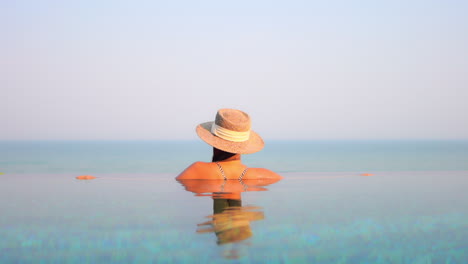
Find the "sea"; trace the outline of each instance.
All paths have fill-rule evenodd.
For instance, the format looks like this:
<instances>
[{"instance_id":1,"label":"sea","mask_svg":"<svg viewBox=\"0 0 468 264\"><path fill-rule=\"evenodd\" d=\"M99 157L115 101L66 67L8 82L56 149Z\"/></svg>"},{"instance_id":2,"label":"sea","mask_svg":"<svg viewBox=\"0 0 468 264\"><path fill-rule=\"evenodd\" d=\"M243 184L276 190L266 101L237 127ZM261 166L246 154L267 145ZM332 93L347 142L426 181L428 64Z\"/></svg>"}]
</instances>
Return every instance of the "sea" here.
<instances>
[{"instance_id":1,"label":"sea","mask_svg":"<svg viewBox=\"0 0 468 264\"><path fill-rule=\"evenodd\" d=\"M189 184L176 181L175 177L194 161L211 161L212 148L201 141L0 141L0 263L468 263L468 140L375 140L267 141L263 151L241 157L247 166L268 168L283 176L282 180L270 184L250 183L206 184L206 191L195 191ZM228 187L242 184L241 203L227 198L232 193ZM97 178L90 180L77 180L79 175L91 175ZM205 183L195 182L199 187Z\"/></svg>"}]
</instances>

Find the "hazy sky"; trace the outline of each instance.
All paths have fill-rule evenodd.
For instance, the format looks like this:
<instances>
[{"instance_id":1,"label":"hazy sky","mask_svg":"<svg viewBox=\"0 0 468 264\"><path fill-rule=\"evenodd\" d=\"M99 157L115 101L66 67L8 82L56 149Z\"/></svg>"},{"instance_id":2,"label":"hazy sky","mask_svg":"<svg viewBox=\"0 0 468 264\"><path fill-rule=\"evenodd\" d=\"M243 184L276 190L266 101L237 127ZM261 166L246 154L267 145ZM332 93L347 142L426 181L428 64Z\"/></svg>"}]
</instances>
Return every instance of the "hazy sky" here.
<instances>
[{"instance_id":1,"label":"hazy sky","mask_svg":"<svg viewBox=\"0 0 468 264\"><path fill-rule=\"evenodd\" d=\"M224 1L220 0L206 1L128 1L0 0L0 139L197 139L194 129L198 123L212 120L218 107L239 108L251 114L254 129L266 139L468 139L468 1L435 0L301 1Z\"/></svg>"}]
</instances>

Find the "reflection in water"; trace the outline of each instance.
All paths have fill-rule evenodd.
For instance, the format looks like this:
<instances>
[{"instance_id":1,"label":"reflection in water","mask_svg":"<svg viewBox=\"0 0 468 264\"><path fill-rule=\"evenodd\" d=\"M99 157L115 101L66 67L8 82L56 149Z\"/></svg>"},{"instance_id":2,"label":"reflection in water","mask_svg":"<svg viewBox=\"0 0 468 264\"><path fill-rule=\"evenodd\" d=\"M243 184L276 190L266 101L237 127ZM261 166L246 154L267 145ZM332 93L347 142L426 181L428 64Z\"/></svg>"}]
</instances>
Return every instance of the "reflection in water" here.
<instances>
[{"instance_id":1,"label":"reflection in water","mask_svg":"<svg viewBox=\"0 0 468 264\"><path fill-rule=\"evenodd\" d=\"M272 184L280 180L278 179L258 179L256 180L246 180L242 181L234 180L179 180L186 190L195 193L196 196L210 196L213 200L213 214L207 216L210 220L198 224L197 233L215 233L218 246L229 244L232 245L223 254L224 258L238 259L241 255L235 246L253 236L253 232L250 225L251 221L263 220L265 217L260 207L252 206L242 206L242 202L241 193L249 191L266 191L265 186Z\"/></svg>"},{"instance_id":2,"label":"reflection in water","mask_svg":"<svg viewBox=\"0 0 468 264\"><path fill-rule=\"evenodd\" d=\"M212 220L197 225L199 226L198 233L214 232L217 237L217 244L220 245L229 243L242 241L252 236L252 232L250 226L250 222L264 219L264 214L260 211L255 211L261 208L252 206L241 207L241 200L219 199L213 199L214 209L214 215L207 216Z\"/></svg>"}]
</instances>

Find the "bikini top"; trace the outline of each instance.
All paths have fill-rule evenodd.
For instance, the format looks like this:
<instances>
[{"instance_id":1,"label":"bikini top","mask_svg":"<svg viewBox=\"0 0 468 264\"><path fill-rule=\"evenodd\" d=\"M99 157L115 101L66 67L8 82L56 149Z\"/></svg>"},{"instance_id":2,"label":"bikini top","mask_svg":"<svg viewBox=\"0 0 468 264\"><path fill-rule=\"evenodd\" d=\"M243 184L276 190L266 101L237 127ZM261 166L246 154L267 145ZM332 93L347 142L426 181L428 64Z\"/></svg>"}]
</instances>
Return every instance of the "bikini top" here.
<instances>
[{"instance_id":1,"label":"bikini top","mask_svg":"<svg viewBox=\"0 0 468 264\"><path fill-rule=\"evenodd\" d=\"M215 162L217 165L225 181L228 180L226 176L225 175L224 171L221 165L217 162ZM242 181L242 179L246 172L247 172L247 168L245 168L242 173L239 177L238 179L241 183Z\"/></svg>"}]
</instances>

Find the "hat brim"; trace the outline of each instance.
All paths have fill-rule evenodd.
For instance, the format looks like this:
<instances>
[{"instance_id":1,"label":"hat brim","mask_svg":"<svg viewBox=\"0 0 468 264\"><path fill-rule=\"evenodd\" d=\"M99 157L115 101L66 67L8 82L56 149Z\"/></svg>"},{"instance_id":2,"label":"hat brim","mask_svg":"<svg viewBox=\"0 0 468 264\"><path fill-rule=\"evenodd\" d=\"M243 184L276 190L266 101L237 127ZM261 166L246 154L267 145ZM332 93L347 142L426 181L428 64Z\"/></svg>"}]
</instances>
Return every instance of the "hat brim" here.
<instances>
[{"instance_id":1,"label":"hat brim","mask_svg":"<svg viewBox=\"0 0 468 264\"><path fill-rule=\"evenodd\" d=\"M249 154L257 152L263 149L264 145L263 139L255 132L251 130L249 140L242 142L234 142L226 140L212 134L211 132L211 128L214 122L212 121L210 122L206 122L201 124L196 127L196 131L199 137L208 144L221 150L232 153L243 154Z\"/></svg>"}]
</instances>

